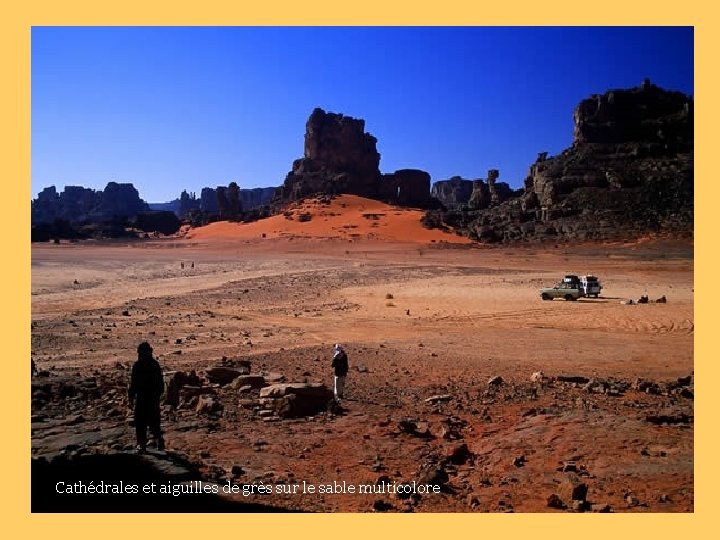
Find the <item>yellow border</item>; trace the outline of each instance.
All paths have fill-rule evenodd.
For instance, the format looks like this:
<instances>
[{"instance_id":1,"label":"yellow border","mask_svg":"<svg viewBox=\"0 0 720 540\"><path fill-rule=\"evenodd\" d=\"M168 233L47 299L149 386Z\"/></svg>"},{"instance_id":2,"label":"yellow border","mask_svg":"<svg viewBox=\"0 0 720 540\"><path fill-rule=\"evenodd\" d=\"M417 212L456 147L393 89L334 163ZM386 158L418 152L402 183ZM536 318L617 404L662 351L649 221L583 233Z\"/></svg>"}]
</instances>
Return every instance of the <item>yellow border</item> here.
<instances>
[{"instance_id":1,"label":"yellow border","mask_svg":"<svg viewBox=\"0 0 720 540\"><path fill-rule=\"evenodd\" d=\"M493 3L446 1L439 4L426 5L411 1L393 2L370 0L354 3L332 1L267 1L248 6L243 3L207 1L188 6L172 1L127 0L117 6L92 0L78 1L35 1L29 4L4 5L0 33L0 54L3 76L2 91L2 162L10 164L2 183L4 192L10 191L10 203L5 203L3 232L10 245L9 257L4 258L2 282L9 299L5 304L1 343L11 345L2 359L4 371L11 373L0 393L2 413L9 432L2 446L3 481L0 498L6 529L37 533L46 538L123 538L136 534L188 538L251 536L264 537L284 536L393 537L423 538L452 536L488 537L521 534L529 538L575 535L592 538L694 538L714 535L713 511L718 477L710 432L717 428L717 391L710 395L717 374L709 338L714 283L707 279L712 262L710 252L719 242L710 240L712 204L717 200L717 182L706 159L719 124L712 85L716 62L710 51L717 49L717 26L713 15L700 8L700 2L608 1L598 4L573 1ZM464 514L432 515L376 515L356 514L311 516L197 515L107 515L99 516L33 515L29 513L29 382L26 367L29 354L30 284L29 206L30 198L30 27L42 25L302 25L695 25L696 57L696 201L697 289L705 292L697 300L696 381L696 497L694 514L608 515L486 515Z\"/></svg>"}]
</instances>

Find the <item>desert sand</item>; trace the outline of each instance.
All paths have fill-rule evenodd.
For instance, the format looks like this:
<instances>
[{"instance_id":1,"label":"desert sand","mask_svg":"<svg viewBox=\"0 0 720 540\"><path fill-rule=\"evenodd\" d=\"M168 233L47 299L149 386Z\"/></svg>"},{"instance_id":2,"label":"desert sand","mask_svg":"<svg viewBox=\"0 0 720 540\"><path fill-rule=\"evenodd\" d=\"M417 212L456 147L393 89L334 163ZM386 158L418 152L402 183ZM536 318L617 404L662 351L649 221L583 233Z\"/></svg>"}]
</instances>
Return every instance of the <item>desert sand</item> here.
<instances>
[{"instance_id":1,"label":"desert sand","mask_svg":"<svg viewBox=\"0 0 720 540\"><path fill-rule=\"evenodd\" d=\"M452 233L422 228L420 211L400 209L354 197L341 197L328 204L307 202L282 215L249 224L214 223L177 238L32 245L32 356L47 380L60 377L93 380L105 389L94 398L33 399L32 447L35 457L62 451L125 452L134 448L134 432L125 424L125 384L138 342L149 340L164 370L203 370L245 359L252 363L251 373L280 374L288 381L323 382L332 388L331 354L334 342L345 345L351 366L341 415L327 412L295 419L267 418L248 405L258 394L227 385L214 389L223 410L205 414L191 407L162 413L169 453L194 463L207 481L266 484L411 482L441 468L443 493L403 499L396 495L304 494L234 496L292 510L323 511L541 511L690 512L694 506L692 382L677 381L693 374L693 247L690 242L653 239L629 243L518 247L482 247ZM538 289L552 285L566 274L597 274L605 287L599 299L541 301ZM582 505L566 495L570 475L588 488ZM667 304L626 305L622 302L645 294L652 300L666 295ZM548 506L556 493L567 508ZM531 382L531 375L540 370L544 378Z\"/></svg>"}]
</instances>

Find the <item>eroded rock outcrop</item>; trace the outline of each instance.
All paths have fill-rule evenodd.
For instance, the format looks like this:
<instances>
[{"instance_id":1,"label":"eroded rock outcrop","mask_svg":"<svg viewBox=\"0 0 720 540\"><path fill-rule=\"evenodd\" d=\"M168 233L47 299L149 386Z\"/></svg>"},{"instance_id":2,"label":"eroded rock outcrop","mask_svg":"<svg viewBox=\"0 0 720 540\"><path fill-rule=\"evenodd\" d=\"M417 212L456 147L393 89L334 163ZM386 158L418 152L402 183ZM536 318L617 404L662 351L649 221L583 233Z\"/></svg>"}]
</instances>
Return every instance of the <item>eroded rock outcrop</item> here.
<instances>
[{"instance_id":1,"label":"eroded rock outcrop","mask_svg":"<svg viewBox=\"0 0 720 540\"><path fill-rule=\"evenodd\" d=\"M33 225L51 222L58 219L65 220L71 223L79 223L85 221L108 221L119 218L127 218L148 209L147 204L141 198L136 188L131 184L120 184L116 182L109 182L103 191L97 191L79 186L66 186L62 193L58 193L54 186L46 188L38 194L37 199L33 200L31 206L32 221Z\"/></svg>"},{"instance_id":2,"label":"eroded rock outcrop","mask_svg":"<svg viewBox=\"0 0 720 540\"><path fill-rule=\"evenodd\" d=\"M86 221L94 221L99 222L130 217L149 208L140 197L138 191L129 183L123 183L109 182L103 191L98 191L78 186L66 186L62 193L58 193L54 186L46 188L38 194L38 198L31 202L31 217L33 225L52 222L59 219L74 223Z\"/></svg>"},{"instance_id":3,"label":"eroded rock outcrop","mask_svg":"<svg viewBox=\"0 0 720 540\"><path fill-rule=\"evenodd\" d=\"M486 181L481 179L473 181L472 186L472 191L466 206L471 210L479 210L495 206L514 196L515 193L506 182L497 182L500 172L496 169L490 169Z\"/></svg>"},{"instance_id":4,"label":"eroded rock outcrop","mask_svg":"<svg viewBox=\"0 0 720 540\"><path fill-rule=\"evenodd\" d=\"M556 156L550 157L543 151L531 166L522 191L517 194L500 193L497 181L492 192L490 180L486 186L476 182L469 204L471 212L446 212L444 222L465 231L471 237L488 242L567 241L637 237L649 233L693 234L693 99L681 93L667 91L645 81L637 88L612 91L583 100L574 111L574 138L572 146Z\"/></svg>"},{"instance_id":5,"label":"eroded rock outcrop","mask_svg":"<svg viewBox=\"0 0 720 540\"><path fill-rule=\"evenodd\" d=\"M421 170L411 169L398 170L391 174L383 174L380 181L379 198L384 201L393 204L410 207L427 208L430 203L430 183L431 179L429 173Z\"/></svg>"},{"instance_id":6,"label":"eroded rock outcrop","mask_svg":"<svg viewBox=\"0 0 720 540\"><path fill-rule=\"evenodd\" d=\"M431 190L431 196L441 202L447 209L456 210L468 203L473 192L473 181L464 179L459 176L454 176L447 180L438 181L433 184Z\"/></svg>"},{"instance_id":7,"label":"eroded rock outcrop","mask_svg":"<svg viewBox=\"0 0 720 540\"><path fill-rule=\"evenodd\" d=\"M335 194L346 193L375 198L378 194L380 176L379 167L380 156L376 148L377 139L365 131L365 122L342 114L328 113L317 107L309 117L306 125L304 157L295 161L282 186L277 190L275 200L280 203L292 201L317 193Z\"/></svg>"}]
</instances>

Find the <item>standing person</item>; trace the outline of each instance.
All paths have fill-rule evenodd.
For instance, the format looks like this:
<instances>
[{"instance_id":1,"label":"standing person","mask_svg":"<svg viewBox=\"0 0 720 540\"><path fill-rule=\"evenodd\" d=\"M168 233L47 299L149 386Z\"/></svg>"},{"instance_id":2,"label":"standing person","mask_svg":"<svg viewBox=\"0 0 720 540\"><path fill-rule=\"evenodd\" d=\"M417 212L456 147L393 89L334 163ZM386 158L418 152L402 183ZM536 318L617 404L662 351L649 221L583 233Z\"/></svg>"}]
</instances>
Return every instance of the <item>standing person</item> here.
<instances>
[{"instance_id":1,"label":"standing person","mask_svg":"<svg viewBox=\"0 0 720 540\"><path fill-rule=\"evenodd\" d=\"M138 359L132 368L130 385L128 391L129 405L134 408L134 417L138 452L145 452L147 443L147 429L149 428L156 442L158 450L164 450L164 442L160 426L160 399L164 390L164 384L162 370L158 362L152 355L153 349L147 342L143 342L137 347Z\"/></svg>"},{"instance_id":2,"label":"standing person","mask_svg":"<svg viewBox=\"0 0 720 540\"><path fill-rule=\"evenodd\" d=\"M341 345L338 342L335 346L335 351L332 360L331 368L334 368L334 391L335 399L338 400L343 398L346 377L349 369L348 361L348 357L345 351Z\"/></svg>"}]
</instances>

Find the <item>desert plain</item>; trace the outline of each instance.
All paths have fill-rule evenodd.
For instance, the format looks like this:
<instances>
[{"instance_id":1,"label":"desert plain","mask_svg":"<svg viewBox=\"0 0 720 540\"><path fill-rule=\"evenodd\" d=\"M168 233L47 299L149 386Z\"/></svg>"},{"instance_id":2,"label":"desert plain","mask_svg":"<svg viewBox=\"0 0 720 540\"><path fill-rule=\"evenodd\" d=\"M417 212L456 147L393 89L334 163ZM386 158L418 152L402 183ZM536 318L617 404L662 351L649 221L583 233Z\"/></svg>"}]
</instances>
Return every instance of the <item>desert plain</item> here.
<instances>
[{"instance_id":1,"label":"desert plain","mask_svg":"<svg viewBox=\"0 0 720 540\"><path fill-rule=\"evenodd\" d=\"M147 459L185 463L207 483L272 486L432 482L442 486L441 492L422 495L278 492L225 497L291 511L524 512L692 512L694 508L693 383L694 358L693 241L652 237L630 242L499 247L476 244L449 231L427 230L420 225L421 213L345 195L328 204L309 201L284 214L249 224L223 222L185 231L177 237L32 245L32 356L41 374L33 378L32 451L34 459L86 454L133 453L135 432L127 423L127 381L138 343L148 340L166 373L196 370L211 397L211 407L198 407L198 395L177 407L162 408L167 452L151 452ZM342 406L294 418L279 418L263 408L256 388L214 383L203 377L212 368L245 365L269 381L323 383L332 389L331 355L338 341L348 350L350 370ZM599 299L541 301L539 290L560 281L565 274L595 274L604 286ZM649 304L626 303L648 294Z\"/></svg>"}]
</instances>

